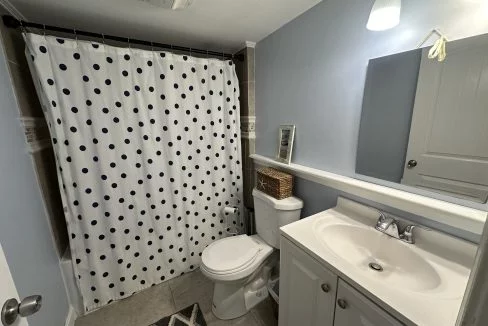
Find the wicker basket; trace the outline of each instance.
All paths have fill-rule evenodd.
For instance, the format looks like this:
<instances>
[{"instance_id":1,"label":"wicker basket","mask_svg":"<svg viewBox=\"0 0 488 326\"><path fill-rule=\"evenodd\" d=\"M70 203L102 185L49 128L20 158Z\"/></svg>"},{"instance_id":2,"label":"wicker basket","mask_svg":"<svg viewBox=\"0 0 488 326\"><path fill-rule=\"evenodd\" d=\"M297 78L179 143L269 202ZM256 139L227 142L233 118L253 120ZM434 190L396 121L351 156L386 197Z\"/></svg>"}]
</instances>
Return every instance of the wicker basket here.
<instances>
[{"instance_id":1,"label":"wicker basket","mask_svg":"<svg viewBox=\"0 0 488 326\"><path fill-rule=\"evenodd\" d=\"M293 184L293 179L292 175L282 172L272 168L261 168L257 170L257 189L277 199L282 199L287 198L292 196Z\"/></svg>"}]
</instances>

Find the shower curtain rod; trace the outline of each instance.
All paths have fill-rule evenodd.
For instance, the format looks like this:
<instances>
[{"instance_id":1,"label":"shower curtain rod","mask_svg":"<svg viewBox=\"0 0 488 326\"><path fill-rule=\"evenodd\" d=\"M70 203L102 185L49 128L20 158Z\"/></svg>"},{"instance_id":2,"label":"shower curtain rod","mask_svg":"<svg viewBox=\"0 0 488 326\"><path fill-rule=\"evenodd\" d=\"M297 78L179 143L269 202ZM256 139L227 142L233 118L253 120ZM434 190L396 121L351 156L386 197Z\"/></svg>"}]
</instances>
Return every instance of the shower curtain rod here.
<instances>
[{"instance_id":1,"label":"shower curtain rod","mask_svg":"<svg viewBox=\"0 0 488 326\"><path fill-rule=\"evenodd\" d=\"M42 30L66 33L111 40L122 42L126 42L129 44L134 44L143 45L165 49L185 52L202 54L217 57L221 57L229 59L237 59L244 62L244 54L236 55L222 52L210 51L205 50L166 44L122 37L103 34L72 29L29 22L19 20L10 15L4 15L2 18L4 25L9 28L34 28Z\"/></svg>"}]
</instances>

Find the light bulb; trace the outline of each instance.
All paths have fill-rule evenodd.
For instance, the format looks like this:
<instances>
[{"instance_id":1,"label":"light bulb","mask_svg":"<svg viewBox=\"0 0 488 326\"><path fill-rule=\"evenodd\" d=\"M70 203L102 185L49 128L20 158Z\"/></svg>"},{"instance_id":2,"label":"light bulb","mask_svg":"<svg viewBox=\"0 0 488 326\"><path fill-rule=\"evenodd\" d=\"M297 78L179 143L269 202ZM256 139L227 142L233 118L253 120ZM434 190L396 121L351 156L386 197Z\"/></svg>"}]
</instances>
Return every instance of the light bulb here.
<instances>
[{"instance_id":1,"label":"light bulb","mask_svg":"<svg viewBox=\"0 0 488 326\"><path fill-rule=\"evenodd\" d=\"M367 29L374 31L381 31L393 28L399 24L400 20L401 4L401 0L376 0L373 6L367 25Z\"/></svg>"}]
</instances>

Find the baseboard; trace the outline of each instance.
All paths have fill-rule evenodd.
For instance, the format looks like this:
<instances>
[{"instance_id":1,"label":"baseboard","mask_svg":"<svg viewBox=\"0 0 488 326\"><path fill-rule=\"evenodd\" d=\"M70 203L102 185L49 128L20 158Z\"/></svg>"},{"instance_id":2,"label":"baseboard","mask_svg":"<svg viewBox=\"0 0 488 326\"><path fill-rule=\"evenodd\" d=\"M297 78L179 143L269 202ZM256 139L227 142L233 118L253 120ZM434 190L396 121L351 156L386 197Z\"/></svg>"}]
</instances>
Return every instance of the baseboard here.
<instances>
[{"instance_id":1,"label":"baseboard","mask_svg":"<svg viewBox=\"0 0 488 326\"><path fill-rule=\"evenodd\" d=\"M70 305L69 308L68 314L66 320L65 326L74 326L75 324L75 320L76 320L78 316L74 307Z\"/></svg>"}]
</instances>

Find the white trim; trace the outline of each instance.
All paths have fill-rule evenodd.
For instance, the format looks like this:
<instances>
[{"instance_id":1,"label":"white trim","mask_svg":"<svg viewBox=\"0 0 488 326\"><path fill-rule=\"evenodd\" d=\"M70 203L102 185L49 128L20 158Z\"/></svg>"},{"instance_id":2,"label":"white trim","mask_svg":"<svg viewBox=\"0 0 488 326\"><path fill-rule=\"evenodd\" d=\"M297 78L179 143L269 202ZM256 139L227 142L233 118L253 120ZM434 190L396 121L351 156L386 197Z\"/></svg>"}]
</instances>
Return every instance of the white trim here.
<instances>
[{"instance_id":1,"label":"white trim","mask_svg":"<svg viewBox=\"0 0 488 326\"><path fill-rule=\"evenodd\" d=\"M476 235L482 235L483 227L488 215L486 211L479 210L439 200L400 190L387 187L340 175L292 163L288 165L258 154L251 154L250 157L258 164L272 166L279 168L301 178L373 201L382 204L402 210L416 215L428 218L449 226L476 234Z\"/></svg>"},{"instance_id":2,"label":"white trim","mask_svg":"<svg viewBox=\"0 0 488 326\"><path fill-rule=\"evenodd\" d=\"M245 47L254 48L255 48L256 44L256 42L246 41L245 42Z\"/></svg>"},{"instance_id":3,"label":"white trim","mask_svg":"<svg viewBox=\"0 0 488 326\"><path fill-rule=\"evenodd\" d=\"M255 123L256 121L256 116L241 116L240 119L241 123Z\"/></svg>"},{"instance_id":4,"label":"white trim","mask_svg":"<svg viewBox=\"0 0 488 326\"><path fill-rule=\"evenodd\" d=\"M17 19L22 20L26 20L25 16L13 5L7 0L0 0L0 5L6 9L11 15Z\"/></svg>"},{"instance_id":5,"label":"white trim","mask_svg":"<svg viewBox=\"0 0 488 326\"><path fill-rule=\"evenodd\" d=\"M76 312L74 308L73 308L70 304L68 314L66 320L65 326L73 326L75 325L75 321L77 318L78 317Z\"/></svg>"},{"instance_id":6,"label":"white trim","mask_svg":"<svg viewBox=\"0 0 488 326\"><path fill-rule=\"evenodd\" d=\"M244 139L256 139L256 136L254 131L247 132L243 131L241 131L241 138Z\"/></svg>"}]
</instances>

